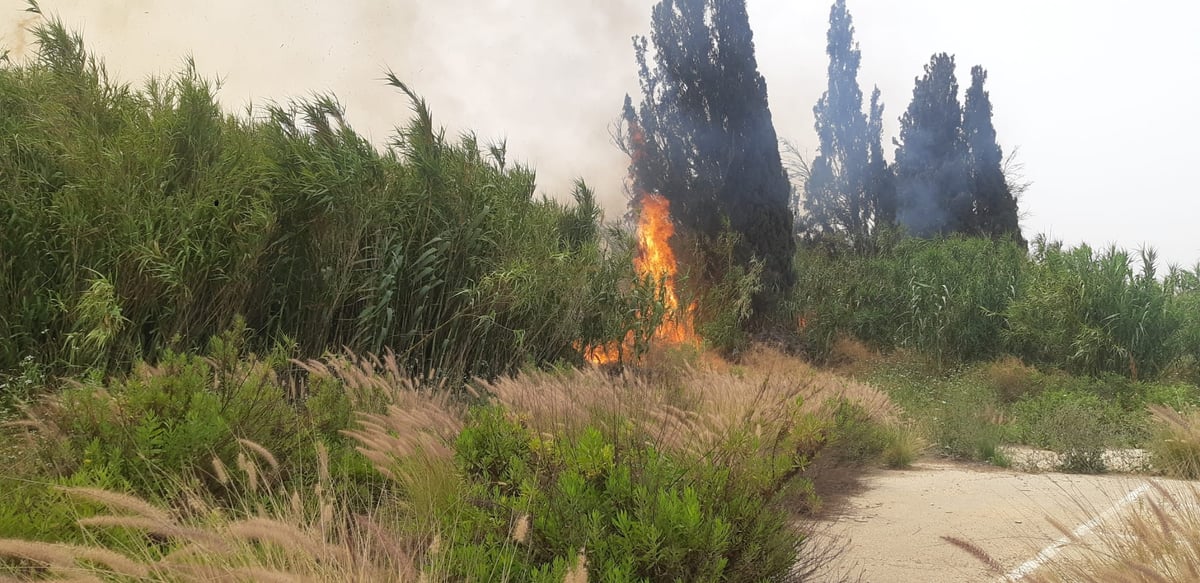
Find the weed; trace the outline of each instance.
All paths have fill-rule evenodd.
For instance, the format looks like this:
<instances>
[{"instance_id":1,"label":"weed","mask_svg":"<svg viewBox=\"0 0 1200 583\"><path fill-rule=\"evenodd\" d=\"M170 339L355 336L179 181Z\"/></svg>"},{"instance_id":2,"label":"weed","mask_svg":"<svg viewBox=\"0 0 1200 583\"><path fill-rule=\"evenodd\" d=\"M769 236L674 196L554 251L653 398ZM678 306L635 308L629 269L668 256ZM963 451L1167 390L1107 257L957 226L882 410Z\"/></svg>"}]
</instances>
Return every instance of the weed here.
<instances>
[{"instance_id":1,"label":"weed","mask_svg":"<svg viewBox=\"0 0 1200 583\"><path fill-rule=\"evenodd\" d=\"M995 392L1001 403L1010 404L1034 396L1042 389L1041 376L1037 370L1024 364L1017 357L1008 356L983 365L980 370L983 383L991 390Z\"/></svg>"},{"instance_id":2,"label":"weed","mask_svg":"<svg viewBox=\"0 0 1200 583\"><path fill-rule=\"evenodd\" d=\"M884 446L882 453L882 459L886 467L893 469L907 469L922 456L927 446L921 431L909 424L889 426L884 431L885 435Z\"/></svg>"}]
</instances>

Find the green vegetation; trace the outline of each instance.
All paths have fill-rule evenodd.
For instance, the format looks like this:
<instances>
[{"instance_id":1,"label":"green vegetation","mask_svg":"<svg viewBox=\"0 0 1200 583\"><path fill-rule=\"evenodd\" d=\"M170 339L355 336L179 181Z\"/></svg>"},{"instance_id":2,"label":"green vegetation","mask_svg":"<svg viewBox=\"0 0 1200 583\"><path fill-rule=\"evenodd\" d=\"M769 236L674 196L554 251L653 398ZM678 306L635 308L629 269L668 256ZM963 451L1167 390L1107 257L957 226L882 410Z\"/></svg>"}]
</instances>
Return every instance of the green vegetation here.
<instances>
[{"instance_id":1,"label":"green vegetation","mask_svg":"<svg viewBox=\"0 0 1200 583\"><path fill-rule=\"evenodd\" d=\"M1152 380L1170 375L1182 379L1194 378L1196 361L1193 344L1198 331L1195 310L1200 293L1200 265L1193 271L1172 268L1166 278L1159 276L1153 251L1142 253L1140 269L1135 269L1129 253L1114 248L1098 254L1085 246L1069 250L1039 238L1029 256L1015 243L956 238L943 240L904 239L887 245L877 254L861 255L839 247L810 249L797 255L798 281L793 301L803 318L802 334L814 355L827 358L839 336L858 338L877 350L910 349L926 356L938 369L1012 354L1030 364L1088 376L1121 375L1134 380Z\"/></svg>"},{"instance_id":2,"label":"green vegetation","mask_svg":"<svg viewBox=\"0 0 1200 583\"><path fill-rule=\"evenodd\" d=\"M714 240L712 263L722 275L694 293L701 303L697 325L724 352L741 354L740 366L709 362L698 350L661 351L622 371L576 371L581 347L633 337L641 354L665 313L654 281L635 277L629 233L603 227L592 192L578 183L572 206L534 197L533 171L506 163L503 147L482 148L471 135L451 143L433 124L428 107L395 77L389 81L413 103L414 119L380 152L345 124L339 103L325 96L230 117L216 105L215 86L188 69L137 88L113 82L80 40L52 19L36 29L41 49L35 62L0 66L0 214L0 370L1 460L9 470L0 477L0 576L24 579L255 580L748 581L796 579L821 568L827 558L810 544L790 501L820 506L813 484L802 475L820 457L839 463L906 465L915 455L886 396L858 383L817 371L790 356L754 348L746 330L764 266L737 259L740 236L730 231Z\"/></svg>"},{"instance_id":3,"label":"green vegetation","mask_svg":"<svg viewBox=\"0 0 1200 583\"><path fill-rule=\"evenodd\" d=\"M855 375L887 392L945 456L982 461L1005 466L1010 463L1002 445L1026 446L1060 453L1062 470L1087 473L1107 471L1103 454L1106 449L1143 448L1156 452L1164 448L1187 449L1178 433L1160 431L1148 408L1164 411L1194 411L1200 404L1200 391L1194 385L1173 381L1145 382L1112 375L1097 378L1074 376L1058 371L1043 372L1012 358L955 367L951 370L931 371L925 359L900 353L866 365ZM1152 465L1169 473L1174 473L1160 455Z\"/></svg>"},{"instance_id":4,"label":"green vegetation","mask_svg":"<svg viewBox=\"0 0 1200 583\"><path fill-rule=\"evenodd\" d=\"M7 495L0 505L0 556L0 574L67 574L82 568L155 580L194 580L262 573L319 579L561 581L573 570L585 569L590 580L677 580L745 581L776 580L822 567L783 501L812 489L799 475L829 447L850 462L877 456L892 411L883 395L772 352L749 357L747 372L668 367L650 375L611 376L600 371L535 373L476 387L487 399L471 405L415 385L394 358L297 362L305 382L294 386L276 370L282 361L236 352L231 332L215 342L207 358L171 355L159 367L142 366L127 380L67 389L14 431L32 444L19 450L20 477L4 478Z\"/></svg>"},{"instance_id":5,"label":"green vegetation","mask_svg":"<svg viewBox=\"0 0 1200 583\"><path fill-rule=\"evenodd\" d=\"M332 97L320 96L239 116L224 115L214 98L215 84L199 77L193 67L135 88L110 80L101 61L85 52L83 41L52 20L35 30L41 48L33 64L0 66L0 228L0 371L14 371L26 357L47 373L121 372L138 358L154 361L169 350L187 352L203 348L210 338L244 316L254 349L267 352L277 341L295 347L296 355L315 357L327 350L396 351L406 369L418 375L452 381L511 373L521 366L574 358L573 343L607 341L653 323L631 317L652 301L633 281L628 240L600 229L597 202L586 185L578 183L572 207L534 196L534 172L506 161L503 146L482 147L471 134L452 142L435 126L426 105L394 77L391 82L412 101L415 117L381 153L345 123L342 108Z\"/></svg>"},{"instance_id":6,"label":"green vegetation","mask_svg":"<svg viewBox=\"0 0 1200 583\"><path fill-rule=\"evenodd\" d=\"M737 4L703 1L713 12L656 10L656 33L686 31L690 43L742 43L728 50L691 53L700 68L751 81L746 98L699 104L721 128L691 128L657 78L668 76L670 61L648 68L645 38L637 43L646 93L641 110L625 109L629 146L650 134L649 152L633 153L635 181L646 191L663 190L680 209L681 296L707 346L651 346L667 311L662 282L636 274L631 233L604 225L593 192L580 180L568 205L535 196L535 174L470 135L448 140L421 99L392 74L388 80L412 105L413 119L379 150L348 126L339 102L327 95L228 116L193 67L137 88L117 82L56 19L37 25L38 55L29 63L0 62L0 412L0 538L0 577L122 580L617 581L790 581L815 573L826 560L798 523L821 504L810 472L827 466L907 468L927 450L1007 465L1006 444L1056 450L1069 471L1103 472L1108 447L1146 447L1167 474L1194 478L1200 465L1194 426L1200 397L1200 268L1159 274L1153 253L1069 249L1038 238L1029 253L1012 226L1012 189L1003 183L982 69L971 92L977 189L996 211L931 231L981 231L998 238L913 239L889 228L892 203L875 190L888 172L877 143L854 152L851 174L815 176L823 193L849 188L875 208L829 227L787 262L793 242L782 208L786 190L745 17ZM585 347L630 346L635 354L612 367L579 370ZM870 111L838 132L879 137L882 109L875 95ZM836 58L858 62L847 13ZM765 341L841 369L846 377L819 371ZM678 83L700 93L718 89L701 73ZM742 205L743 183L756 183L757 205ZM861 92L830 108L862 109Z\"/></svg>"}]
</instances>

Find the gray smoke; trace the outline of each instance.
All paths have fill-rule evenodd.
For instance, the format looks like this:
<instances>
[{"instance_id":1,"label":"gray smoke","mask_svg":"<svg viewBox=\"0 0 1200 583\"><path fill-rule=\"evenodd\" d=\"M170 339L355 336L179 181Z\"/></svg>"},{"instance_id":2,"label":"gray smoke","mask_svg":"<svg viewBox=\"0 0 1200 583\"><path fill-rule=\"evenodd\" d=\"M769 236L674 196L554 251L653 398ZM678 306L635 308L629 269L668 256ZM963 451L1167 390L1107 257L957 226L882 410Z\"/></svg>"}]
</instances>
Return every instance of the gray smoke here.
<instances>
[{"instance_id":1,"label":"gray smoke","mask_svg":"<svg viewBox=\"0 0 1200 583\"><path fill-rule=\"evenodd\" d=\"M69 28L81 31L90 47L106 60L109 69L118 79L139 83L150 75L177 71L186 55L193 55L202 74L224 80L220 97L229 111L244 111L247 104L307 96L314 92L333 92L348 109L348 121L378 145L386 142L395 127L410 118L408 104L400 94L380 81L388 68L428 100L438 123L446 126L451 135L471 129L485 142L507 138L511 160L530 164L538 169L541 192L564 197L575 177L587 178L609 210L625 206L621 180L629 161L611 142L608 125L619 117L622 96L638 88L630 37L648 30L651 0L455 0L382 2L378 0L211 0L203 3L168 0L40 0L43 11L60 15ZM0 0L0 47L9 47L14 59L29 54L25 0Z\"/></svg>"}]
</instances>

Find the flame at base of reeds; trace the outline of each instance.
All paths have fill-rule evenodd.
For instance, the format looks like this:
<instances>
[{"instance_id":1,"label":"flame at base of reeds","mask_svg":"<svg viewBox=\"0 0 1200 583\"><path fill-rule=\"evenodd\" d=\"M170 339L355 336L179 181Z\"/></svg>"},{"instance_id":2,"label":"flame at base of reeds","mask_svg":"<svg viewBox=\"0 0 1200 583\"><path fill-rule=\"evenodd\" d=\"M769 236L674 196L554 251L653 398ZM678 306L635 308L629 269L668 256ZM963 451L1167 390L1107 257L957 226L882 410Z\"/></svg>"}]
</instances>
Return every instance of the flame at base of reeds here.
<instances>
[{"instance_id":1,"label":"flame at base of reeds","mask_svg":"<svg viewBox=\"0 0 1200 583\"><path fill-rule=\"evenodd\" d=\"M639 278L647 279L660 284L658 298L665 310L664 318L655 331L653 340L664 345L700 345L700 339L694 327L695 302L682 308L677 287L678 263L670 242L676 231L670 213L670 201L658 194L648 193L638 197L639 216L637 234L638 253L634 261L635 271ZM584 347L583 354L588 362L598 365L613 364L634 353L635 337L631 330L623 341L597 346Z\"/></svg>"}]
</instances>

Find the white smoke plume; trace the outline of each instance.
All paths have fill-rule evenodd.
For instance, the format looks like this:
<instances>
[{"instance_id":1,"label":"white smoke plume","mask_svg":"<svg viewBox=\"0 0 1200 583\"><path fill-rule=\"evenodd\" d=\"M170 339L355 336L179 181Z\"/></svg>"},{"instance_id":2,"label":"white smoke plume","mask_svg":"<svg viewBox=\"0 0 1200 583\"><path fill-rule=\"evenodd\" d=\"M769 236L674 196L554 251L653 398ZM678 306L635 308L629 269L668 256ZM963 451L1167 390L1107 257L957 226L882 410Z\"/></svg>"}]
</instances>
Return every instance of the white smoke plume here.
<instances>
[{"instance_id":1,"label":"white smoke plume","mask_svg":"<svg viewBox=\"0 0 1200 583\"><path fill-rule=\"evenodd\" d=\"M103 58L116 79L138 83L150 75L177 71L185 57L192 54L202 75L222 78L221 100L229 110L242 112L247 104L302 97L315 92L333 92L347 108L350 123L380 145L411 115L404 97L380 80L389 68L429 101L437 121L453 133L475 130L483 142L507 139L511 159L532 165L538 170L540 192L563 197L576 177L588 179L613 217L625 201L621 183L628 161L611 142L608 125L618 117L623 95L638 89L630 38L647 30L651 0L454 0L385 2L378 0L213 0L201 3L166 0L41 0L42 11L60 16L70 29L81 31L90 48ZM15 60L32 51L24 0L0 0L0 47L7 47Z\"/></svg>"}]
</instances>

